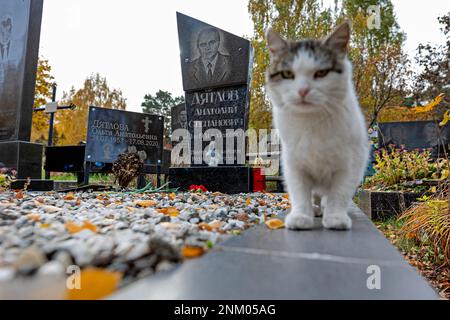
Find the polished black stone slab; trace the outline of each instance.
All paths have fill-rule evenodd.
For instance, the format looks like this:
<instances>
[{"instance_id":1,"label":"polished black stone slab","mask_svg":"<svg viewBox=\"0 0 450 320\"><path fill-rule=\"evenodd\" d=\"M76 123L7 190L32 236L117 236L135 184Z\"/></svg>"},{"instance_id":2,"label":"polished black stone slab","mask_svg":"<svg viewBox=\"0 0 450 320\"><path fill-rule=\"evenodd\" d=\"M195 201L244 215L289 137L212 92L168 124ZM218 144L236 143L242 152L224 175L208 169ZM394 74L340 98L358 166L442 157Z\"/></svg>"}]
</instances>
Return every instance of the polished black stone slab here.
<instances>
[{"instance_id":1,"label":"polished black stone slab","mask_svg":"<svg viewBox=\"0 0 450 320\"><path fill-rule=\"evenodd\" d=\"M200 167L178 168L169 168L169 179L171 188L179 188L180 191L187 191L191 185L204 185L208 191L215 192L217 191L230 194L251 192L252 188L252 176L250 167L242 166L232 166L228 167Z\"/></svg>"},{"instance_id":2,"label":"polished black stone slab","mask_svg":"<svg viewBox=\"0 0 450 320\"><path fill-rule=\"evenodd\" d=\"M2 0L0 6L0 32L1 36L0 45L0 141L30 141L37 65L43 4L43 0Z\"/></svg>"},{"instance_id":3,"label":"polished black stone slab","mask_svg":"<svg viewBox=\"0 0 450 320\"><path fill-rule=\"evenodd\" d=\"M139 154L144 160L144 165L162 165L164 119L162 116L118 110L94 107L90 107L89 112L87 142L86 146L85 161L91 162L110 163L114 162L117 158L119 154L133 150Z\"/></svg>"},{"instance_id":4,"label":"polished black stone slab","mask_svg":"<svg viewBox=\"0 0 450 320\"><path fill-rule=\"evenodd\" d=\"M54 181L52 180L40 180L32 179L29 181L26 179L19 179L12 182L11 181L10 189L15 190L24 190L26 183L27 185L26 190L29 191L53 191L54 189Z\"/></svg>"},{"instance_id":5,"label":"polished black stone slab","mask_svg":"<svg viewBox=\"0 0 450 320\"><path fill-rule=\"evenodd\" d=\"M386 147L392 144L398 147L402 145L408 150L412 150L417 148L422 149L431 149L431 154L433 158L441 157L445 157L445 151L449 154L450 132L449 124L441 128L435 121L412 121L410 122L395 122L379 123L379 139L381 147Z\"/></svg>"},{"instance_id":6,"label":"polished black stone slab","mask_svg":"<svg viewBox=\"0 0 450 320\"><path fill-rule=\"evenodd\" d=\"M13 168L18 171L17 178L20 179L25 179L29 178L34 179L41 179L42 173L42 167L43 145L39 144L21 141L13 141L9 142L0 142L0 162L4 164L8 168Z\"/></svg>"},{"instance_id":7,"label":"polished black stone slab","mask_svg":"<svg viewBox=\"0 0 450 320\"><path fill-rule=\"evenodd\" d=\"M252 55L250 42L246 39L239 37L208 24L201 21L177 12L177 20L183 83L184 90L188 91L233 85L244 84L248 82L251 75L250 61Z\"/></svg>"},{"instance_id":8,"label":"polished black stone slab","mask_svg":"<svg viewBox=\"0 0 450 320\"><path fill-rule=\"evenodd\" d=\"M44 167L46 171L55 172L83 172L84 170L85 145L78 145L76 146L53 146L45 148L45 158L46 158Z\"/></svg>"},{"instance_id":9,"label":"polished black stone slab","mask_svg":"<svg viewBox=\"0 0 450 320\"><path fill-rule=\"evenodd\" d=\"M359 299L368 300L393 299L422 299L439 300L438 295L428 284L405 260L359 209L354 207L350 210L353 221L353 229L349 231L338 231L324 230L320 225L320 219L316 218L316 228L310 231L270 230L264 225L254 227L244 232L242 236L235 236L226 241L201 258L188 261L173 270L152 275L129 286L112 295L109 299L162 299L209 300L213 299L228 300L248 299L265 300ZM370 286L374 268L379 270L380 286L375 288Z\"/></svg>"}]
</instances>

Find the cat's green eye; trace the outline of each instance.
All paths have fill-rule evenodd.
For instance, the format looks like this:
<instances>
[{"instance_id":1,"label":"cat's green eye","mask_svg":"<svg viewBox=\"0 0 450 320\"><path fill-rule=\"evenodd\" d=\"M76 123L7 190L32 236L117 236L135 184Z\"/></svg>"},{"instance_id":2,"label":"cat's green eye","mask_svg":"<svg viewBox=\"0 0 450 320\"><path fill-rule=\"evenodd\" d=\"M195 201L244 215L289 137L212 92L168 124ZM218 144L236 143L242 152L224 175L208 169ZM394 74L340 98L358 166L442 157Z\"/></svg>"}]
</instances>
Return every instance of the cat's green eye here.
<instances>
[{"instance_id":1,"label":"cat's green eye","mask_svg":"<svg viewBox=\"0 0 450 320\"><path fill-rule=\"evenodd\" d=\"M284 70L280 72L281 75L283 79L294 79L295 77L294 73L292 71L288 70Z\"/></svg>"},{"instance_id":2,"label":"cat's green eye","mask_svg":"<svg viewBox=\"0 0 450 320\"><path fill-rule=\"evenodd\" d=\"M314 74L314 78L316 79L318 78L322 78L326 76L329 72L331 70L327 69L323 69L325 70L319 70Z\"/></svg>"}]
</instances>

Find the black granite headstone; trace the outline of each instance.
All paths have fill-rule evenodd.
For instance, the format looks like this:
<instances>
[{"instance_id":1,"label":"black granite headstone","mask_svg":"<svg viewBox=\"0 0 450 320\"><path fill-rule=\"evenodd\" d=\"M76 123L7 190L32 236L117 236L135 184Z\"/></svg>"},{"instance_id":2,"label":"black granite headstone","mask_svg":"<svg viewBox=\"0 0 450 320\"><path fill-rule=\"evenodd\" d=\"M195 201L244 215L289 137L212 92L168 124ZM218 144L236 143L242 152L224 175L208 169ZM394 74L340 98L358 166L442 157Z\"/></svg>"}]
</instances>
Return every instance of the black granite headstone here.
<instances>
[{"instance_id":1,"label":"black granite headstone","mask_svg":"<svg viewBox=\"0 0 450 320\"><path fill-rule=\"evenodd\" d=\"M245 139L244 134L248 126L251 71L252 48L249 41L178 12L177 17L183 80L183 86L186 93L186 116L187 126L191 139L191 165L240 165L245 164ZM237 136L232 139L226 139L232 135Z\"/></svg>"},{"instance_id":2,"label":"black granite headstone","mask_svg":"<svg viewBox=\"0 0 450 320\"><path fill-rule=\"evenodd\" d=\"M183 87L185 91L190 91L208 88L243 84L247 83L251 72L249 65L251 53L251 47L249 41L193 18L177 12L177 19L183 81Z\"/></svg>"},{"instance_id":3,"label":"black granite headstone","mask_svg":"<svg viewBox=\"0 0 450 320\"><path fill-rule=\"evenodd\" d=\"M12 141L16 140L29 141L31 132L32 111L34 99L35 85L41 23L43 0L2 0L0 6L0 141Z\"/></svg>"},{"instance_id":4,"label":"black granite headstone","mask_svg":"<svg viewBox=\"0 0 450 320\"><path fill-rule=\"evenodd\" d=\"M399 147L403 145L407 150L420 149L431 149L431 154L433 158L444 157L445 155L444 151L449 152L450 134L449 126L440 127L435 121L414 121L410 122L388 122L379 124L379 141L381 147L388 147L390 144Z\"/></svg>"},{"instance_id":5,"label":"black granite headstone","mask_svg":"<svg viewBox=\"0 0 450 320\"><path fill-rule=\"evenodd\" d=\"M42 172L42 145L30 143L31 128L33 109L36 75L43 4L43 0L1 0L0 5L0 160L4 165L18 170L18 178L25 178L40 179Z\"/></svg>"},{"instance_id":6,"label":"black granite headstone","mask_svg":"<svg viewBox=\"0 0 450 320\"><path fill-rule=\"evenodd\" d=\"M132 151L137 152L144 161L144 165L162 165L163 153L163 139L164 119L162 116L118 110L94 107L90 107L88 121L88 131L85 158L85 161L90 162L113 163L121 153Z\"/></svg>"},{"instance_id":7,"label":"black granite headstone","mask_svg":"<svg viewBox=\"0 0 450 320\"><path fill-rule=\"evenodd\" d=\"M186 101L185 106L187 132L183 139L172 150L172 162L174 166L169 173L171 185L186 190L190 184L203 184L212 190L231 193L251 191L251 169L246 166L245 135L248 126L251 76L252 72L252 49L249 41L208 24L177 12L177 17L182 75ZM186 161L190 167L180 168ZM178 139L180 135L176 134L174 139Z\"/></svg>"}]
</instances>

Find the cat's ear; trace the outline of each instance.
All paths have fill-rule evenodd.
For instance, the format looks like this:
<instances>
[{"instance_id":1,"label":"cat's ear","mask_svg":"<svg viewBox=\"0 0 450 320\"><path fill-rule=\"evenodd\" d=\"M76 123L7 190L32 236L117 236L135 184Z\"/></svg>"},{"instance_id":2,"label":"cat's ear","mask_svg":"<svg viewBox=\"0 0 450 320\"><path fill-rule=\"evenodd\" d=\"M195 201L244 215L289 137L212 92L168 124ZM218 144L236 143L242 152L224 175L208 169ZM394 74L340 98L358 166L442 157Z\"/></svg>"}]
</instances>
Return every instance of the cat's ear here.
<instances>
[{"instance_id":1,"label":"cat's ear","mask_svg":"<svg viewBox=\"0 0 450 320\"><path fill-rule=\"evenodd\" d=\"M351 31L350 22L347 20L336 28L323 42L325 44L341 52L345 52L347 51L347 47L350 39L350 35Z\"/></svg>"},{"instance_id":2,"label":"cat's ear","mask_svg":"<svg viewBox=\"0 0 450 320\"><path fill-rule=\"evenodd\" d=\"M267 29L266 34L267 46L271 54L281 51L287 48L287 42L276 32L271 28Z\"/></svg>"}]
</instances>

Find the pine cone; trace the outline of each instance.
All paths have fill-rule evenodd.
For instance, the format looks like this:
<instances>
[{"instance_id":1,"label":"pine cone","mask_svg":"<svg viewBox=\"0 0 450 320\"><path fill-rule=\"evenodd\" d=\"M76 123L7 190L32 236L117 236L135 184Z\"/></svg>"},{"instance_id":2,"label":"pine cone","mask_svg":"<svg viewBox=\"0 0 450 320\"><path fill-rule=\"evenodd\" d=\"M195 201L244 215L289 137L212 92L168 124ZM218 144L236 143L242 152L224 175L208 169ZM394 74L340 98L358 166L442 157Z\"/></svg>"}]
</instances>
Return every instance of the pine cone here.
<instances>
[{"instance_id":1,"label":"pine cone","mask_svg":"<svg viewBox=\"0 0 450 320\"><path fill-rule=\"evenodd\" d=\"M143 168L144 164L143 162L136 153L127 153L120 154L118 157L113 163L112 171L115 176L115 180L122 188L126 188L133 179L139 175Z\"/></svg>"}]
</instances>

